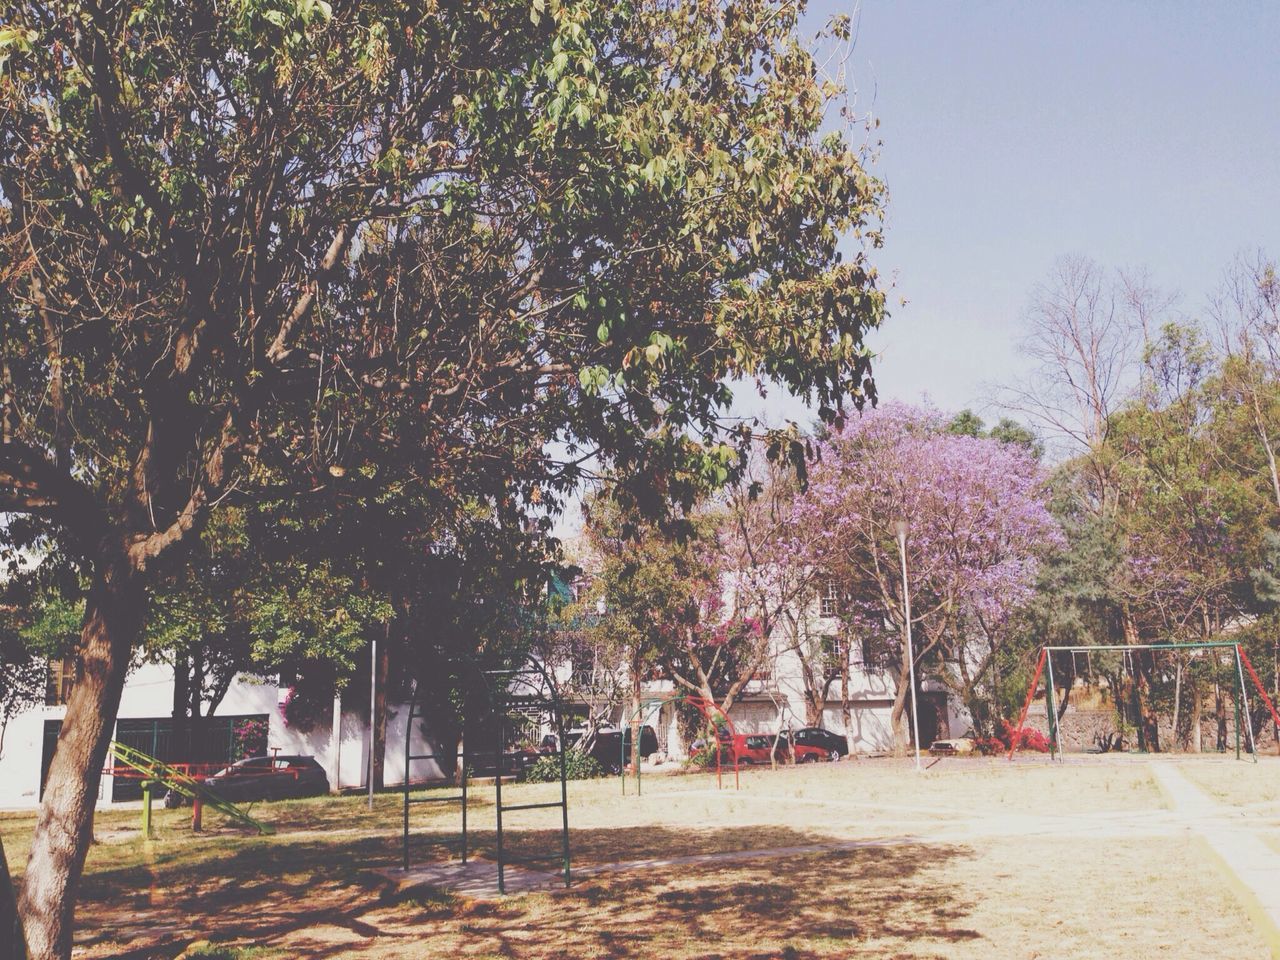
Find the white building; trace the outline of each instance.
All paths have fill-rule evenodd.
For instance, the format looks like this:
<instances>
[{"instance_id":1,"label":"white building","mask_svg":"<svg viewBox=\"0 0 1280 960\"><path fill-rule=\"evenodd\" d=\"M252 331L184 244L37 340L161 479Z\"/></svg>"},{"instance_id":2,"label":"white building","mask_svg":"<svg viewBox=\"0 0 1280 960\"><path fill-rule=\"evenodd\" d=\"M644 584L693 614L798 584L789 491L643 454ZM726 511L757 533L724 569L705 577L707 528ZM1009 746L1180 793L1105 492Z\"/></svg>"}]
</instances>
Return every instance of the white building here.
<instances>
[{"instance_id":1,"label":"white building","mask_svg":"<svg viewBox=\"0 0 1280 960\"><path fill-rule=\"evenodd\" d=\"M266 721L268 752L315 756L325 769L332 789L366 787L370 746L368 716L335 707L334 721L303 732L287 724L283 705L287 691L274 683L244 674L236 677L211 718L201 721L206 736L234 738L238 725L248 721ZM42 783L65 711L65 698L71 686L63 677L61 664L52 664L45 704L18 714L6 726L0 746L0 809L29 808L38 805ZM123 691L114 736L152 755L165 752L159 746L172 729L174 675L170 665L145 663L132 669ZM403 783L407 704L388 704L384 783L389 786ZM102 777L98 805L138 798L138 780L112 776L109 771ZM412 762L411 780L439 778L440 770L429 759ZM427 754L431 749L421 740L420 725L416 725L412 753Z\"/></svg>"},{"instance_id":2,"label":"white building","mask_svg":"<svg viewBox=\"0 0 1280 960\"><path fill-rule=\"evenodd\" d=\"M813 645L833 641L842 628L835 615L838 593L830 588L821 596L815 598L793 618L807 638L803 645L777 628L769 639L769 648L763 664L730 707L729 718L738 733L763 734L809 727L806 705L804 658L798 648L811 650ZM892 751L894 742L891 718L895 692L894 671L873 664L861 644L855 643L850 653L848 688L849 731L845 726L841 678L833 676L818 725L840 736L851 733L853 752L866 755ZM920 740L923 748L940 738L964 735L972 724L962 705L935 679L918 677L921 693L919 708ZM676 706L658 703L681 692L671 680L646 683L642 689L644 722L654 725L662 751L678 759L688 755L675 722ZM625 726L630 720L629 707L615 709L612 720ZM732 586L725 586L726 609L731 607ZM583 590L590 581L586 576L573 589ZM620 679L614 688L626 689L628 685ZM905 721L910 725L910 699Z\"/></svg>"}]
</instances>

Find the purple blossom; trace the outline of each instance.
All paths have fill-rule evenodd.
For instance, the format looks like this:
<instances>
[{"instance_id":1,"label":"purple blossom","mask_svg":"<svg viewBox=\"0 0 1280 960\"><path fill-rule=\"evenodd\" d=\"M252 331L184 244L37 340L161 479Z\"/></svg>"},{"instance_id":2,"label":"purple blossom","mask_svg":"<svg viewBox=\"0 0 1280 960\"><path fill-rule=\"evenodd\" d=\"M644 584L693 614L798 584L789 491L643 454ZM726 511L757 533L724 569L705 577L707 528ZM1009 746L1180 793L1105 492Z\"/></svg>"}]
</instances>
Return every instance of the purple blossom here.
<instances>
[{"instance_id":1,"label":"purple blossom","mask_svg":"<svg viewBox=\"0 0 1280 960\"><path fill-rule=\"evenodd\" d=\"M895 521L903 518L909 525L907 548L913 592L921 597L921 616L928 601L951 619L979 615L991 626L1002 622L1031 596L1041 557L1062 543L1061 531L1046 507L1045 474L1032 456L1018 445L944 432L945 419L937 411L890 403L854 419L822 445L807 494L797 500L792 518L800 555L811 563L845 573L850 581L850 616L869 622L901 616L897 608Z\"/></svg>"}]
</instances>

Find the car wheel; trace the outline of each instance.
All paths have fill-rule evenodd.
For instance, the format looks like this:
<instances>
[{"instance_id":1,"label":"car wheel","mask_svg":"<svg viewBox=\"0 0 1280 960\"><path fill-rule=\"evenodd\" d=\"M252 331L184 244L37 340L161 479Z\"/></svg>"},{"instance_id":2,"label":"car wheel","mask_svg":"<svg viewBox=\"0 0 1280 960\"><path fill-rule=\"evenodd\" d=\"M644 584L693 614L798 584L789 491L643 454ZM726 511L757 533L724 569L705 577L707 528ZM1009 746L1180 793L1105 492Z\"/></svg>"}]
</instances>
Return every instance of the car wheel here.
<instances>
[{"instance_id":1,"label":"car wheel","mask_svg":"<svg viewBox=\"0 0 1280 960\"><path fill-rule=\"evenodd\" d=\"M832 762L838 762L841 758L841 753L837 750L832 750L830 753L829 760Z\"/></svg>"}]
</instances>

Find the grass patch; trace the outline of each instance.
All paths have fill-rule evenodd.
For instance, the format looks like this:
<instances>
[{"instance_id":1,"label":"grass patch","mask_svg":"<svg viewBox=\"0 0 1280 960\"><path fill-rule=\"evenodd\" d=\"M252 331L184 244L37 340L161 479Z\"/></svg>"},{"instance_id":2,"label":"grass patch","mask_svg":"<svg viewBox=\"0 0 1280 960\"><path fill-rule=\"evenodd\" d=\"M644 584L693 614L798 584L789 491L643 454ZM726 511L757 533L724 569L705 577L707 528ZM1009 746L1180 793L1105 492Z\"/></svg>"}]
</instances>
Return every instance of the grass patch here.
<instances>
[{"instance_id":1,"label":"grass patch","mask_svg":"<svg viewBox=\"0 0 1280 960\"><path fill-rule=\"evenodd\" d=\"M574 866L688 857L675 866L583 875L572 888L484 902L433 889L415 889L409 899L389 899L370 869L399 863L401 798L381 794L370 812L361 796L259 804L254 813L278 827L277 837L259 838L206 813L207 834L190 834L188 811L156 811L157 839L145 843L138 834L139 811L109 811L99 816L82 888L76 956L85 960L171 960L192 940L217 937L206 957L413 960L427 954L543 960L603 958L817 958L1031 960L1037 958L1261 956L1267 951L1229 890L1195 845L1145 826L1144 814L1165 806L1145 764L1130 762L1064 764L956 758L921 774L894 760L743 772L741 791L715 789L715 775L647 776L640 796L622 796L618 779L569 784ZM414 862L444 858L456 849L457 807L425 803L412 807ZM555 848L558 810L510 815L506 843L518 854ZM494 844L492 788L473 789L471 850L491 856ZM0 823L12 864L21 870L33 818L5 816ZM504 787L504 801L533 804L558 796L558 783ZM716 860L714 854L781 850L787 854ZM872 844L811 852L806 847L854 842ZM1116 829L1117 818L1134 825L1134 836Z\"/></svg>"},{"instance_id":2,"label":"grass patch","mask_svg":"<svg viewBox=\"0 0 1280 960\"><path fill-rule=\"evenodd\" d=\"M1273 755L1260 755L1256 763L1246 755L1240 762L1233 758L1205 758L1181 763L1178 770L1220 802L1240 807L1265 807L1269 805L1280 806L1280 758Z\"/></svg>"}]
</instances>

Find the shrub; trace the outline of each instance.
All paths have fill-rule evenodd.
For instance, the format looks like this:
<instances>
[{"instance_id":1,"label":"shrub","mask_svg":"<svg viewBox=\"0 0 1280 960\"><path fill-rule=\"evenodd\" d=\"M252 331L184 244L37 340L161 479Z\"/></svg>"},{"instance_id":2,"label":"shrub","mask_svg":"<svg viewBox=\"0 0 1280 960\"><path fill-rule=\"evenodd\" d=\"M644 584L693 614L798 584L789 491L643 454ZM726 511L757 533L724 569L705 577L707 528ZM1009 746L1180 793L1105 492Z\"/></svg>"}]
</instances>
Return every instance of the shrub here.
<instances>
[{"instance_id":1,"label":"shrub","mask_svg":"<svg viewBox=\"0 0 1280 960\"><path fill-rule=\"evenodd\" d=\"M705 745L692 752L685 763L686 767L701 769L715 769L717 765L717 746L713 743L706 743ZM732 768L734 764L733 753L725 746L720 755L720 766Z\"/></svg>"},{"instance_id":2,"label":"shrub","mask_svg":"<svg viewBox=\"0 0 1280 960\"><path fill-rule=\"evenodd\" d=\"M248 757L265 755L267 751L269 726L267 721L262 719L245 719L236 723L233 728L233 760L239 760Z\"/></svg>"},{"instance_id":3,"label":"shrub","mask_svg":"<svg viewBox=\"0 0 1280 960\"><path fill-rule=\"evenodd\" d=\"M1017 745L1017 749L1044 753L1049 752L1050 747L1048 737L1036 728L1022 728ZM1010 726L1006 732L1011 746L1014 735L1018 732Z\"/></svg>"},{"instance_id":4,"label":"shrub","mask_svg":"<svg viewBox=\"0 0 1280 960\"><path fill-rule=\"evenodd\" d=\"M1010 751L1016 735L1018 750L1044 753L1049 752L1049 740L1043 732L1032 727L1024 727L1019 734L1017 728L1007 721L1001 721L998 734L993 737L975 738L975 746L978 752L984 755L993 755Z\"/></svg>"},{"instance_id":5,"label":"shrub","mask_svg":"<svg viewBox=\"0 0 1280 960\"><path fill-rule=\"evenodd\" d=\"M595 758L576 749L570 749L565 754L565 771L566 779L574 780L598 778L604 776L604 770ZM560 780L560 761L557 755L548 755L540 757L526 772L525 777L527 782L552 782Z\"/></svg>"},{"instance_id":6,"label":"shrub","mask_svg":"<svg viewBox=\"0 0 1280 960\"><path fill-rule=\"evenodd\" d=\"M974 740L975 751L981 755L986 756L998 755L1008 750L1007 745L997 737L975 737Z\"/></svg>"},{"instance_id":7,"label":"shrub","mask_svg":"<svg viewBox=\"0 0 1280 960\"><path fill-rule=\"evenodd\" d=\"M328 722L332 714L331 702L313 692L304 692L295 687L290 687L285 697L281 710L285 726L292 728L305 733L322 726Z\"/></svg>"}]
</instances>

